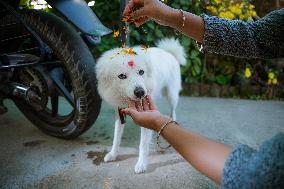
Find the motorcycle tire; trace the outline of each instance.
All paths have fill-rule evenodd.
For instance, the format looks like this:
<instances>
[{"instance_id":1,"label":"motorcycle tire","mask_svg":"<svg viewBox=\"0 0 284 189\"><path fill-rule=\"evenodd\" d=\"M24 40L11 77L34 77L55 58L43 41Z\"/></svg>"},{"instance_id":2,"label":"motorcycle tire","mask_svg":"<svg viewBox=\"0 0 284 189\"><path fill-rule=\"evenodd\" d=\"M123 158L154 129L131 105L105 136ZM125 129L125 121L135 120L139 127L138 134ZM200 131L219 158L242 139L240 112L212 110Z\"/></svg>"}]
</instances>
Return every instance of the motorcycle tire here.
<instances>
[{"instance_id":1,"label":"motorcycle tire","mask_svg":"<svg viewBox=\"0 0 284 189\"><path fill-rule=\"evenodd\" d=\"M72 119L65 122L58 120L58 123L51 123L43 119L44 115L39 116L39 113L27 105L27 103L22 100L15 99L14 101L16 105L29 121L31 122L46 134L61 138L68 139L76 138L91 127L99 115L101 104L101 99L97 91L96 83L97 83L94 69L95 61L89 49L77 31L68 23L61 18L53 14L44 11L26 10L21 13L22 17L25 22L41 39L45 43L50 47L56 56L62 63L62 67L64 67L64 74L67 74L72 84L72 88L76 107Z\"/></svg>"}]
</instances>

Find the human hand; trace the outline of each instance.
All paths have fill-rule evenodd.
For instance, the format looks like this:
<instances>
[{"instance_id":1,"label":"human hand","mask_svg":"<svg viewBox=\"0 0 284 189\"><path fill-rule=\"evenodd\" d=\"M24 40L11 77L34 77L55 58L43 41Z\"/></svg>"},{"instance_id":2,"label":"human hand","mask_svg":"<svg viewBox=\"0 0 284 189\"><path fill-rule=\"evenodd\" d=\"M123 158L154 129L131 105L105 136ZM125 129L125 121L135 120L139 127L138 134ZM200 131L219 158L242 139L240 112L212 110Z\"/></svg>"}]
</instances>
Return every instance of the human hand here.
<instances>
[{"instance_id":1,"label":"human hand","mask_svg":"<svg viewBox=\"0 0 284 189\"><path fill-rule=\"evenodd\" d=\"M157 108L150 96L145 96L147 97L143 98L142 103L138 101L131 101L133 100L128 101L128 108L123 109L120 111L124 114L131 116L133 120L136 124L146 128L151 129L157 131L159 131L162 126L168 121L170 120L170 118L161 114L157 109Z\"/></svg>"},{"instance_id":2,"label":"human hand","mask_svg":"<svg viewBox=\"0 0 284 189\"><path fill-rule=\"evenodd\" d=\"M164 20L166 13L170 8L159 0L130 0L124 11L123 15L128 18L130 18L126 20L133 21L136 26L138 27L143 24L149 20L153 20L158 23L162 25L167 25L166 21Z\"/></svg>"}]
</instances>

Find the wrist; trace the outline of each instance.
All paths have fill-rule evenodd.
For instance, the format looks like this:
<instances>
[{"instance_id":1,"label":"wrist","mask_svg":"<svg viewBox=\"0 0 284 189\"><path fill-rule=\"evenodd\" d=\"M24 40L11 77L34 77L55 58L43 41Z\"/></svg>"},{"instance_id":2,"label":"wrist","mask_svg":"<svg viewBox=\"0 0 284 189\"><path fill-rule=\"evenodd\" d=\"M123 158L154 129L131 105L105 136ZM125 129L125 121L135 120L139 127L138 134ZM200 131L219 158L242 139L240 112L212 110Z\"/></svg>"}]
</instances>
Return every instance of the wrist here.
<instances>
[{"instance_id":1,"label":"wrist","mask_svg":"<svg viewBox=\"0 0 284 189\"><path fill-rule=\"evenodd\" d=\"M167 5L160 1L159 0L157 6L156 4L156 9L153 13L155 14L151 15L151 19L160 24L165 26L169 26L172 27L173 21L176 14L176 10Z\"/></svg>"},{"instance_id":2,"label":"wrist","mask_svg":"<svg viewBox=\"0 0 284 189\"><path fill-rule=\"evenodd\" d=\"M157 133L159 131L164 124L171 120L172 119L166 116L161 115L160 117L156 119L153 126L153 131L154 129Z\"/></svg>"},{"instance_id":3,"label":"wrist","mask_svg":"<svg viewBox=\"0 0 284 189\"><path fill-rule=\"evenodd\" d=\"M172 8L167 6L167 11L165 11L163 16L164 20L167 24L169 26L173 28L177 28L179 23L178 21L180 18L180 11L177 9Z\"/></svg>"}]
</instances>

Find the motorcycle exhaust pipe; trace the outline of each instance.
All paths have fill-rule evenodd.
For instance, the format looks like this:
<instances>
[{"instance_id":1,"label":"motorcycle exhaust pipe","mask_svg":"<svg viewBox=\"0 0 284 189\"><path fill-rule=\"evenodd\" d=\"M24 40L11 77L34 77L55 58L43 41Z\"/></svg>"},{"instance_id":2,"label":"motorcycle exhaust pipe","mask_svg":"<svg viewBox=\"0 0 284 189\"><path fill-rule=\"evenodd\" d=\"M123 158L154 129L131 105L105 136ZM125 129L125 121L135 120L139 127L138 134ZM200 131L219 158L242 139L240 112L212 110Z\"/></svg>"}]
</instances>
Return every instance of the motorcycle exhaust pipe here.
<instances>
[{"instance_id":1,"label":"motorcycle exhaust pipe","mask_svg":"<svg viewBox=\"0 0 284 189\"><path fill-rule=\"evenodd\" d=\"M11 82L10 83L2 84L0 87L0 91L3 93L8 96L20 98L25 100L26 102L31 103L38 99L39 97L36 93L32 88L33 87L28 87L19 83Z\"/></svg>"}]
</instances>

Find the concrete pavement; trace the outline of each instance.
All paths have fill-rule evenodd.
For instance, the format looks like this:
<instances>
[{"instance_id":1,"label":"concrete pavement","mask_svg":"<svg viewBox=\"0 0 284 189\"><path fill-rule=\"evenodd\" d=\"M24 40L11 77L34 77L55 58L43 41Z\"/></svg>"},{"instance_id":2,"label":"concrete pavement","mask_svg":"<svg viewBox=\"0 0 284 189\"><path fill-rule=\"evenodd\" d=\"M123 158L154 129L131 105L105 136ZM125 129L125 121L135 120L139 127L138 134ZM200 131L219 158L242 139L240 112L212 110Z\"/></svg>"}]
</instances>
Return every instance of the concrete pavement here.
<instances>
[{"instance_id":1,"label":"concrete pavement","mask_svg":"<svg viewBox=\"0 0 284 189\"><path fill-rule=\"evenodd\" d=\"M150 156L150 163L147 173L136 175L134 169L137 158L139 139L139 130L128 118L122 143L121 154L118 161L107 163L102 162L104 154L109 150L112 141L114 114L108 105L104 104L99 118L91 129L75 140L63 140L45 135L24 118L12 102L6 101L9 110L7 114L0 116L0 188L27 188L31 189L36 188L66 188L70 189L87 188L117 188L154 189L159 188L168 189L177 188L175 189L191 188L195 189L218 188L215 184L207 178L199 173L187 163L172 149L163 153L157 152L154 143L152 147L152 152ZM284 102L270 101L258 101L206 98L199 98L181 97L177 112L177 118L181 125L210 138L233 145L244 143L256 148L265 140L280 132L284 132ZM160 110L164 113L168 113L168 107L165 100L159 100L158 105Z\"/></svg>"}]
</instances>

